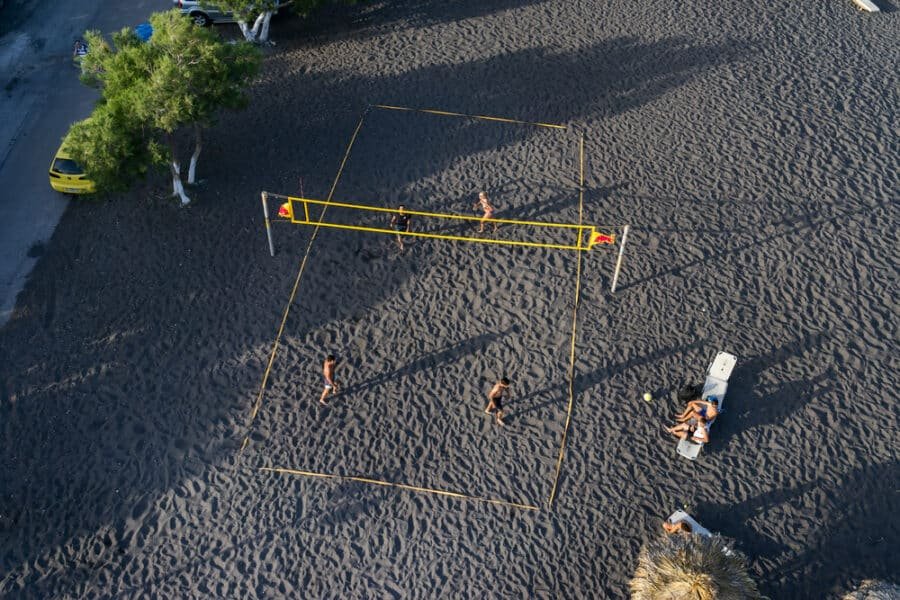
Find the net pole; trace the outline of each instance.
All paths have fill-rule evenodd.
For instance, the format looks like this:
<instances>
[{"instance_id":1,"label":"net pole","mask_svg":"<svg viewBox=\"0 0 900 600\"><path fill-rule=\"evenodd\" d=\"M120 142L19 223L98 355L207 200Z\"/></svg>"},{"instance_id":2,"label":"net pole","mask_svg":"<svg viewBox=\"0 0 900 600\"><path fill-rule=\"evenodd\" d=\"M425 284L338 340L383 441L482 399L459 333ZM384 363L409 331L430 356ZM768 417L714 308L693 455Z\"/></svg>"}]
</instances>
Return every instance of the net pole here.
<instances>
[{"instance_id":1,"label":"net pole","mask_svg":"<svg viewBox=\"0 0 900 600\"><path fill-rule=\"evenodd\" d=\"M265 225L270 255L274 258L275 252L271 228L271 224L268 211L267 202L267 192L263 191L261 194L261 198L263 209Z\"/></svg>"},{"instance_id":2,"label":"net pole","mask_svg":"<svg viewBox=\"0 0 900 600\"><path fill-rule=\"evenodd\" d=\"M620 247L611 286L611 292L615 294L618 279L623 259L624 251L630 226L626 224L623 229L623 233Z\"/></svg>"}]
</instances>

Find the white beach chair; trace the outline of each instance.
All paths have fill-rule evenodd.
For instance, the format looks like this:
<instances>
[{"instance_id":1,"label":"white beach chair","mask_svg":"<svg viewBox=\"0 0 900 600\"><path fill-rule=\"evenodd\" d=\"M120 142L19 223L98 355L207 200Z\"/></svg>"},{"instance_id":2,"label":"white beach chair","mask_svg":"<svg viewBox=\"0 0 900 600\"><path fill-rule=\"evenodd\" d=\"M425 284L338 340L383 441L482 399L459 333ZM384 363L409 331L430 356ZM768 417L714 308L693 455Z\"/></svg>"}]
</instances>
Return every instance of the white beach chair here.
<instances>
[{"instance_id":1,"label":"white beach chair","mask_svg":"<svg viewBox=\"0 0 900 600\"><path fill-rule=\"evenodd\" d=\"M727 383L737 360L735 356L726 352L719 352L708 369L707 376L701 394L701 399L706 400L714 398L719 402L717 406L719 415L724 411L724 399L727 388ZM690 460L696 460L704 444L694 441L689 437L684 440L680 440L677 446L677 452ZM706 424L709 432L715 419Z\"/></svg>"},{"instance_id":2,"label":"white beach chair","mask_svg":"<svg viewBox=\"0 0 900 600\"><path fill-rule=\"evenodd\" d=\"M712 533L701 525L687 513L681 510L677 510L673 514L669 516L667 520L669 523L674 525L680 522L686 522L691 528L691 533L706 537L712 537Z\"/></svg>"},{"instance_id":3,"label":"white beach chair","mask_svg":"<svg viewBox=\"0 0 900 600\"><path fill-rule=\"evenodd\" d=\"M854 0L860 10L864 10L870 12L880 12L880 8L876 4L870 0Z\"/></svg>"},{"instance_id":4,"label":"white beach chair","mask_svg":"<svg viewBox=\"0 0 900 600\"><path fill-rule=\"evenodd\" d=\"M676 510L673 514L668 517L667 521L673 525L681 522L685 522L691 526L691 534L701 536L706 538L710 538L714 537L714 534L700 524L687 513L681 510ZM723 543L722 547L725 554L731 556L734 552Z\"/></svg>"}]
</instances>

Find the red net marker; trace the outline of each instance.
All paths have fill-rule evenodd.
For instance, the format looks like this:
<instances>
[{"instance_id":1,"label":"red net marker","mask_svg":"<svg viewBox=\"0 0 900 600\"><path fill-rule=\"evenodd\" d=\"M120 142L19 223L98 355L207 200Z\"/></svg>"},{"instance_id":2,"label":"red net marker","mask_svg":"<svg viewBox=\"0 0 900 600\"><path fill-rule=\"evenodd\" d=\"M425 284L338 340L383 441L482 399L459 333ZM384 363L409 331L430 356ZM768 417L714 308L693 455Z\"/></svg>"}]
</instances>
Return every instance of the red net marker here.
<instances>
[{"instance_id":1,"label":"red net marker","mask_svg":"<svg viewBox=\"0 0 900 600\"><path fill-rule=\"evenodd\" d=\"M293 219L292 210L290 202L280 205L278 212L278 216L284 218Z\"/></svg>"},{"instance_id":2,"label":"red net marker","mask_svg":"<svg viewBox=\"0 0 900 600\"><path fill-rule=\"evenodd\" d=\"M610 245L615 243L615 234L610 234L600 233L592 230L589 243L589 248L599 244Z\"/></svg>"}]
</instances>

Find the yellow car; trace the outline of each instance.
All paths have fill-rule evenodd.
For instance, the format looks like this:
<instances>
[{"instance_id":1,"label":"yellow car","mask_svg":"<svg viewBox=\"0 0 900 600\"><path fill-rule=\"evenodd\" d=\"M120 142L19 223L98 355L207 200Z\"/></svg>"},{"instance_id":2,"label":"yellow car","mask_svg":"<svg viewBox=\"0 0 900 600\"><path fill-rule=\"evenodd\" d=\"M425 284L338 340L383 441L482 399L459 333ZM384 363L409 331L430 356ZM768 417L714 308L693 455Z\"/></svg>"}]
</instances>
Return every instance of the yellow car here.
<instances>
[{"instance_id":1,"label":"yellow car","mask_svg":"<svg viewBox=\"0 0 900 600\"><path fill-rule=\"evenodd\" d=\"M51 187L58 192L73 194L88 194L96 192L95 183L86 178L84 171L72 158L67 149L65 139L57 152L49 169L49 179Z\"/></svg>"}]
</instances>

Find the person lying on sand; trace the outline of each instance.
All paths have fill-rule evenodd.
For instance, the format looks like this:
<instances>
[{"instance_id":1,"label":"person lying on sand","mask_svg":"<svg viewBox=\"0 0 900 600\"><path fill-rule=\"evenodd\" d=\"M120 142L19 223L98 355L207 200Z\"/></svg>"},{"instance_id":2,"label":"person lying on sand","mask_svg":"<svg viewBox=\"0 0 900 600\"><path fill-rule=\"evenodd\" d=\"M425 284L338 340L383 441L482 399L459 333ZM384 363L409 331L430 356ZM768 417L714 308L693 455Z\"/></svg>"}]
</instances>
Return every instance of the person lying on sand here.
<instances>
[{"instance_id":1,"label":"person lying on sand","mask_svg":"<svg viewBox=\"0 0 900 600\"><path fill-rule=\"evenodd\" d=\"M676 424L675 426L664 429L668 432L683 440L687 439L689 435L695 443L707 443L709 439L707 426L707 422L701 418L695 418L683 423Z\"/></svg>"},{"instance_id":2,"label":"person lying on sand","mask_svg":"<svg viewBox=\"0 0 900 600\"><path fill-rule=\"evenodd\" d=\"M397 232L396 238L401 254L404 250L404 245L400 232L411 232L411 216L404 212L405 208L403 204L398 207L398 212L392 216L390 224L393 229Z\"/></svg>"},{"instance_id":3,"label":"person lying on sand","mask_svg":"<svg viewBox=\"0 0 900 600\"><path fill-rule=\"evenodd\" d=\"M484 228L485 222L494 217L495 208L490 204L486 192L479 192L478 199L473 206L473 210L477 209L480 207L483 212L483 216L480 222L480 227L478 231L481 233L484 232ZM493 231L496 232L499 225L495 222L493 224Z\"/></svg>"},{"instance_id":4,"label":"person lying on sand","mask_svg":"<svg viewBox=\"0 0 900 600\"><path fill-rule=\"evenodd\" d=\"M502 377L500 381L495 384L488 395L489 402L484 412L489 414L496 411L496 421L498 425L505 425L502 419L503 415L502 401L504 392L509 388L510 383L507 377Z\"/></svg>"},{"instance_id":5,"label":"person lying on sand","mask_svg":"<svg viewBox=\"0 0 900 600\"><path fill-rule=\"evenodd\" d=\"M675 523L672 523L668 521L663 521L662 526L666 533L671 535L680 533L684 534L688 534L692 533L692 527L687 521L679 521Z\"/></svg>"},{"instance_id":6,"label":"person lying on sand","mask_svg":"<svg viewBox=\"0 0 900 600\"><path fill-rule=\"evenodd\" d=\"M329 394L335 394L337 391L337 385L334 378L336 363L335 355L329 354L323 364L324 389L320 398L320 404L327 405L326 398Z\"/></svg>"},{"instance_id":7,"label":"person lying on sand","mask_svg":"<svg viewBox=\"0 0 900 600\"><path fill-rule=\"evenodd\" d=\"M716 417L718 413L718 400L714 397L704 401L700 399L689 401L684 411L676 416L676 422L685 422L693 418L698 418L710 421Z\"/></svg>"}]
</instances>

